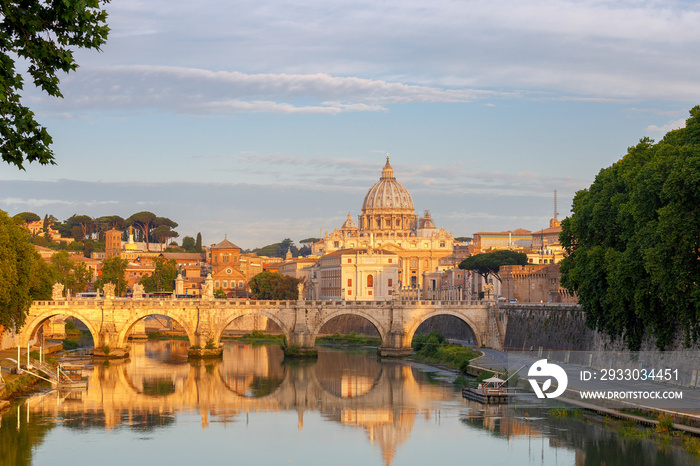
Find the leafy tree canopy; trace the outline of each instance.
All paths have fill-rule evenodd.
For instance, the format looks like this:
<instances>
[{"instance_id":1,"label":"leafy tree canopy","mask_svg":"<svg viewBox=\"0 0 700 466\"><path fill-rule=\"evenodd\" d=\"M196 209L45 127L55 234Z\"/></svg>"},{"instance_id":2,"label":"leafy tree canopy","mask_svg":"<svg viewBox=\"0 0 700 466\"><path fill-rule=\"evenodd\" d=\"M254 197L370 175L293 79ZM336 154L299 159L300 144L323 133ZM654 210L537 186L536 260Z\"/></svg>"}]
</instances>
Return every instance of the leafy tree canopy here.
<instances>
[{"instance_id":1,"label":"leafy tree canopy","mask_svg":"<svg viewBox=\"0 0 700 466\"><path fill-rule=\"evenodd\" d=\"M494 275L501 282L499 273L500 267L506 265L527 265L527 256L526 254L508 250L496 250L498 251L476 254L465 259L459 264L459 268L461 269L474 271L486 279L490 275Z\"/></svg>"},{"instance_id":2,"label":"leafy tree canopy","mask_svg":"<svg viewBox=\"0 0 700 466\"><path fill-rule=\"evenodd\" d=\"M37 221L41 219L42 218L38 215L34 213L30 212L23 212L18 214L17 214L13 217L20 218L21 218L24 223L28 223Z\"/></svg>"},{"instance_id":3,"label":"leafy tree canopy","mask_svg":"<svg viewBox=\"0 0 700 466\"><path fill-rule=\"evenodd\" d=\"M126 283L125 274L128 263L128 260L116 256L103 261L101 276L95 281L95 288L102 290L104 285L108 283L111 283L115 285L115 292L116 296L122 296L126 289Z\"/></svg>"},{"instance_id":4,"label":"leafy tree canopy","mask_svg":"<svg viewBox=\"0 0 700 466\"><path fill-rule=\"evenodd\" d=\"M107 0L61 1L37 1L1 0L0 5L0 92L0 155L4 161L24 170L24 162L38 162L42 164L54 164L54 156L50 146L52 139L48 132L34 119L34 113L21 103L20 94L23 88L23 77L15 68L16 57L26 59L28 66L27 70L35 85L51 96L62 97L59 87L58 71L67 73L77 68L72 48L89 48L98 49L105 43L109 29L106 24L107 13L99 6Z\"/></svg>"},{"instance_id":5,"label":"leafy tree canopy","mask_svg":"<svg viewBox=\"0 0 700 466\"><path fill-rule=\"evenodd\" d=\"M51 267L55 282L61 283L69 290L73 293L86 291L87 287L92 275L84 262L76 261L71 260L68 252L64 250L53 255L50 260Z\"/></svg>"},{"instance_id":6,"label":"leafy tree canopy","mask_svg":"<svg viewBox=\"0 0 700 466\"><path fill-rule=\"evenodd\" d=\"M249 286L253 295L252 298L267 300L295 300L298 296L298 291L297 287L299 280L289 276L276 272L265 271L252 277L249 282Z\"/></svg>"},{"instance_id":7,"label":"leafy tree canopy","mask_svg":"<svg viewBox=\"0 0 700 466\"><path fill-rule=\"evenodd\" d=\"M258 249L254 249L253 252L260 256L277 257L284 258L287 252L291 250L293 258L299 256L299 250L291 239L287 238L282 241L278 243L271 244Z\"/></svg>"},{"instance_id":8,"label":"leafy tree canopy","mask_svg":"<svg viewBox=\"0 0 700 466\"><path fill-rule=\"evenodd\" d=\"M196 245L195 239L189 236L185 236L182 240L182 248L187 251L190 252L194 252L195 248L195 243Z\"/></svg>"},{"instance_id":9,"label":"leafy tree canopy","mask_svg":"<svg viewBox=\"0 0 700 466\"><path fill-rule=\"evenodd\" d=\"M176 261L173 259L167 261L163 259L157 259L155 262L156 265L155 270L152 274L141 278L140 283L143 285L146 292L155 292L166 291L171 292L174 290L175 280L177 278L178 270Z\"/></svg>"},{"instance_id":10,"label":"leafy tree canopy","mask_svg":"<svg viewBox=\"0 0 700 466\"><path fill-rule=\"evenodd\" d=\"M48 265L36 252L33 245L28 242L29 233L22 225L23 221L8 217L6 212L0 210L0 277L0 324L7 327L20 326L24 323L27 311L33 300L40 299L50 299L52 282Z\"/></svg>"},{"instance_id":11,"label":"leafy tree canopy","mask_svg":"<svg viewBox=\"0 0 700 466\"><path fill-rule=\"evenodd\" d=\"M654 337L657 347L662 349L668 345L679 326L685 331L686 343L697 342L700 335L700 213L700 105L691 110L685 127L668 133L656 144L648 138L643 139L615 164L601 170L590 188L578 192L574 197L571 216L562 221L561 241L568 254L561 264L561 284L576 294L586 313L587 325L613 336L623 336L630 350L639 349L645 330Z\"/></svg>"}]
</instances>

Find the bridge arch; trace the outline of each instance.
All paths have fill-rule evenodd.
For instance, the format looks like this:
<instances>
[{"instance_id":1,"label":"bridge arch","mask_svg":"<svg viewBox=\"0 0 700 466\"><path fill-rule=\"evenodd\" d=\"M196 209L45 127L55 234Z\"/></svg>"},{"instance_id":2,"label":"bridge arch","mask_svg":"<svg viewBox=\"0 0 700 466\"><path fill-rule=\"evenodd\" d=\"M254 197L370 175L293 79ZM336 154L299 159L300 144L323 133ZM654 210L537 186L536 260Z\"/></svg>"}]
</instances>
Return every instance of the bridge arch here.
<instances>
[{"instance_id":1,"label":"bridge arch","mask_svg":"<svg viewBox=\"0 0 700 466\"><path fill-rule=\"evenodd\" d=\"M231 323L240 318L248 316L258 316L265 317L271 320L280 327L287 341L290 341L291 331L283 322L280 318L272 309L247 309L221 320L213 330L213 334L212 336L214 345L218 347L223 333Z\"/></svg>"},{"instance_id":2,"label":"bridge arch","mask_svg":"<svg viewBox=\"0 0 700 466\"><path fill-rule=\"evenodd\" d=\"M120 348L126 346L127 340L133 326L140 320L146 317L160 315L167 317L175 321L182 326L186 333L189 341L190 346L196 345L195 334L195 329L191 328L187 320L183 319L183 313L177 308L172 309L160 307L156 308L147 308L141 309L133 313L123 324L119 330L117 336L117 343Z\"/></svg>"},{"instance_id":3,"label":"bridge arch","mask_svg":"<svg viewBox=\"0 0 700 466\"><path fill-rule=\"evenodd\" d=\"M473 319L472 319L462 311L449 309L436 309L417 316L407 325L403 343L405 347L410 347L416 331L421 324L431 318L442 315L448 315L456 317L466 324L472 332L475 338L477 346L482 346L483 344L480 334L480 328Z\"/></svg>"},{"instance_id":4,"label":"bridge arch","mask_svg":"<svg viewBox=\"0 0 700 466\"><path fill-rule=\"evenodd\" d=\"M60 316L72 317L78 319L86 326L92 337L94 345L97 346L99 339L99 328L95 325L96 323L92 320L83 312L66 307L65 309L50 309L35 315L29 315L20 334L22 335L20 344L24 346L33 339L40 327L49 319L53 317Z\"/></svg>"},{"instance_id":5,"label":"bridge arch","mask_svg":"<svg viewBox=\"0 0 700 466\"><path fill-rule=\"evenodd\" d=\"M309 329L314 344L322 327L335 318L347 315L363 317L373 325L379 334L383 346L385 344L388 331L381 323L379 319L372 313L373 309L367 309L347 308L349 309L340 308L329 313L323 316L315 327Z\"/></svg>"}]
</instances>

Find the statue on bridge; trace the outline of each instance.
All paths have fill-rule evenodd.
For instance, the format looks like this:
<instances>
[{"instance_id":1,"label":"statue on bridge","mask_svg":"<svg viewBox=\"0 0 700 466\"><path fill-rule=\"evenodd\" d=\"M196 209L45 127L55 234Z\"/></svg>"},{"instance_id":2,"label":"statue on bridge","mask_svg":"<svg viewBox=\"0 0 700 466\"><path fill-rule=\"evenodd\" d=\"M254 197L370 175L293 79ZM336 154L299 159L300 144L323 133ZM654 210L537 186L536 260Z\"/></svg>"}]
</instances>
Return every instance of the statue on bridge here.
<instances>
[{"instance_id":1,"label":"statue on bridge","mask_svg":"<svg viewBox=\"0 0 700 466\"><path fill-rule=\"evenodd\" d=\"M103 286L104 298L107 299L111 299L115 297L115 292L116 286L112 283L111 282L104 285Z\"/></svg>"},{"instance_id":2,"label":"statue on bridge","mask_svg":"<svg viewBox=\"0 0 700 466\"><path fill-rule=\"evenodd\" d=\"M215 299L214 298L214 292L213 279L211 273L209 273L205 280L203 292L203 298L211 300Z\"/></svg>"},{"instance_id":3,"label":"statue on bridge","mask_svg":"<svg viewBox=\"0 0 700 466\"><path fill-rule=\"evenodd\" d=\"M298 296L297 300L302 301L305 299L304 296L304 289L305 287L303 282L301 282L297 284Z\"/></svg>"},{"instance_id":4,"label":"statue on bridge","mask_svg":"<svg viewBox=\"0 0 700 466\"><path fill-rule=\"evenodd\" d=\"M142 284L138 283L135 283L132 290L132 295L133 299L143 299L144 292L144 288Z\"/></svg>"},{"instance_id":5,"label":"statue on bridge","mask_svg":"<svg viewBox=\"0 0 700 466\"><path fill-rule=\"evenodd\" d=\"M63 295L64 285L58 282L53 285L52 290L52 300L54 301L61 300L63 299Z\"/></svg>"}]
</instances>

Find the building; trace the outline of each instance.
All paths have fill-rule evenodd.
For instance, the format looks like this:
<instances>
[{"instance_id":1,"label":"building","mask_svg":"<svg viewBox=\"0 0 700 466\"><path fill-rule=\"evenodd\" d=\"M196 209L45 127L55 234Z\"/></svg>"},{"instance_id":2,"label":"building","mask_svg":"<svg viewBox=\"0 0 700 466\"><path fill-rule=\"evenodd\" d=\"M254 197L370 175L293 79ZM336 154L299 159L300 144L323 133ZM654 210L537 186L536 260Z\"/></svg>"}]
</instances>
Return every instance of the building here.
<instances>
[{"instance_id":1,"label":"building","mask_svg":"<svg viewBox=\"0 0 700 466\"><path fill-rule=\"evenodd\" d=\"M345 250L380 250L396 254L398 261L397 287L421 288L423 281L423 274L447 268L452 264L441 263L442 259L453 254L454 239L452 233L437 227L427 210L421 218L416 215L413 200L407 189L396 180L388 156L380 178L368 191L364 199L357 223L353 221L350 213L340 229L336 229L331 233L326 232L324 237L312 245L312 253L318 255L326 255Z\"/></svg>"},{"instance_id":2,"label":"building","mask_svg":"<svg viewBox=\"0 0 700 466\"><path fill-rule=\"evenodd\" d=\"M473 234L472 246L476 253L482 253L490 250L505 249L528 249L532 248L533 242L533 235L529 230L521 229L512 230L500 232L478 232Z\"/></svg>"},{"instance_id":3,"label":"building","mask_svg":"<svg viewBox=\"0 0 700 466\"><path fill-rule=\"evenodd\" d=\"M376 248L355 248L335 251L325 255L319 259L310 281L311 287L308 298L323 300L351 300L355 301L376 300L388 300L393 298L394 293L398 287L399 267L399 257L395 252Z\"/></svg>"},{"instance_id":4,"label":"building","mask_svg":"<svg viewBox=\"0 0 700 466\"><path fill-rule=\"evenodd\" d=\"M501 285L501 295L508 300L514 299L520 302L553 302L576 303L578 298L560 286L561 275L558 263L548 265L504 266L500 267Z\"/></svg>"},{"instance_id":5,"label":"building","mask_svg":"<svg viewBox=\"0 0 700 466\"><path fill-rule=\"evenodd\" d=\"M250 291L248 285L249 279L263 271L263 258L253 254L241 254L241 248L232 243L226 239L217 244L211 246L209 252L209 260L211 267L211 272L215 290L221 289L230 297L246 297Z\"/></svg>"},{"instance_id":6,"label":"building","mask_svg":"<svg viewBox=\"0 0 700 466\"><path fill-rule=\"evenodd\" d=\"M105 232L105 244L104 259L107 259L120 256L122 251L122 231L115 229L111 229Z\"/></svg>"}]
</instances>

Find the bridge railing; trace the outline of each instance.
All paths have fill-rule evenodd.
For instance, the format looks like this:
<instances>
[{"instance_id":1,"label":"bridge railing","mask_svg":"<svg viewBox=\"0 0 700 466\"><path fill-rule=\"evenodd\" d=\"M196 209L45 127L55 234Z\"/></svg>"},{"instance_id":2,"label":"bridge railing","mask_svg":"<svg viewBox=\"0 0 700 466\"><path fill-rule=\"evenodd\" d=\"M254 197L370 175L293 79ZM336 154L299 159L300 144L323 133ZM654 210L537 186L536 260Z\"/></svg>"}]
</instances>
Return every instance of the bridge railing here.
<instances>
[{"instance_id":1,"label":"bridge railing","mask_svg":"<svg viewBox=\"0 0 700 466\"><path fill-rule=\"evenodd\" d=\"M253 307L278 308L303 306L332 308L337 307L371 308L394 307L398 306L408 308L431 306L462 307L482 305L488 301L466 300L428 300L424 299L416 300L411 299L407 300L400 299L371 301L354 301L344 300L336 301L316 300L290 301L256 300L230 298L224 299L166 298L116 298L106 299L102 297L90 298L80 298L68 298L52 301L34 301L33 305L39 308L44 307L67 306L74 308L92 308L105 305L131 307L181 307L186 304L218 308L245 307Z\"/></svg>"}]
</instances>

